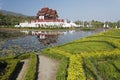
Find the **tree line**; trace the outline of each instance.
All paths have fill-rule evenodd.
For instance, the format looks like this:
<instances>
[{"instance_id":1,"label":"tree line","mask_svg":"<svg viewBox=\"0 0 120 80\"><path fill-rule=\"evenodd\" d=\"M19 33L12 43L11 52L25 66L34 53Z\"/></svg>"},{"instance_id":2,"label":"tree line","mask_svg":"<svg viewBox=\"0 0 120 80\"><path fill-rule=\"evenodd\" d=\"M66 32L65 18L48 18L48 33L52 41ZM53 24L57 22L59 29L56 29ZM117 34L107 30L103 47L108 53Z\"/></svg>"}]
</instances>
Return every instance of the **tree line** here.
<instances>
[{"instance_id":1,"label":"tree line","mask_svg":"<svg viewBox=\"0 0 120 80\"><path fill-rule=\"evenodd\" d=\"M0 14L0 26L14 27L14 25L17 25L22 22L28 21L28 22L35 19L37 18L34 16L19 16L9 15L5 15L1 13ZM78 21L80 20L74 22L78 25L83 25L83 23L85 27L88 25L90 25L94 28L99 28L103 27L104 24L108 24L109 26L110 27L115 28L117 25L117 28L120 28L120 20L119 20L116 22L106 22L108 21L104 22L94 20L90 21L83 21L85 22L81 21Z\"/></svg>"},{"instance_id":2,"label":"tree line","mask_svg":"<svg viewBox=\"0 0 120 80\"><path fill-rule=\"evenodd\" d=\"M10 27L8 26L12 27L13 25L13 28L15 24L16 25L20 23L21 22L29 21L35 18L35 17L21 16L7 15L3 15L5 14L0 13L0 26L5 26Z\"/></svg>"},{"instance_id":3,"label":"tree line","mask_svg":"<svg viewBox=\"0 0 120 80\"><path fill-rule=\"evenodd\" d=\"M116 22L108 22L110 21L103 22L94 20L90 21L83 21L85 22L81 21L78 21L80 20L74 22L78 25L83 25L84 23L84 27L87 27L87 25L90 25L95 28L100 28L104 26L104 24L110 25L109 26L109 27L114 28L117 26L119 29L120 27L120 20L119 20Z\"/></svg>"}]
</instances>

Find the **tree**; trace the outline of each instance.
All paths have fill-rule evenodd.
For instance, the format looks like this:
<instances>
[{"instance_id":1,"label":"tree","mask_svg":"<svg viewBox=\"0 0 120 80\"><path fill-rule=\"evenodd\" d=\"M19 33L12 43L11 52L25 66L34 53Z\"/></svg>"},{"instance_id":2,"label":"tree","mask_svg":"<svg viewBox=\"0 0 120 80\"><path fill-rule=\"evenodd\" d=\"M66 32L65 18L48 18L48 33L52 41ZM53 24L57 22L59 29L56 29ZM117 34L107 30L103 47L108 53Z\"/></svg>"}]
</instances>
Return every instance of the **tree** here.
<instances>
[{"instance_id":1,"label":"tree","mask_svg":"<svg viewBox=\"0 0 120 80\"><path fill-rule=\"evenodd\" d=\"M91 25L95 28L102 28L104 24L103 22L92 20Z\"/></svg>"},{"instance_id":2,"label":"tree","mask_svg":"<svg viewBox=\"0 0 120 80\"><path fill-rule=\"evenodd\" d=\"M118 20L117 25L120 29L120 20Z\"/></svg>"},{"instance_id":3,"label":"tree","mask_svg":"<svg viewBox=\"0 0 120 80\"><path fill-rule=\"evenodd\" d=\"M13 26L20 23L21 22L23 22L27 20L28 21L32 20L30 19L35 19L35 17L29 17L17 16L9 15L5 15L1 13L0 14L0 26Z\"/></svg>"}]
</instances>

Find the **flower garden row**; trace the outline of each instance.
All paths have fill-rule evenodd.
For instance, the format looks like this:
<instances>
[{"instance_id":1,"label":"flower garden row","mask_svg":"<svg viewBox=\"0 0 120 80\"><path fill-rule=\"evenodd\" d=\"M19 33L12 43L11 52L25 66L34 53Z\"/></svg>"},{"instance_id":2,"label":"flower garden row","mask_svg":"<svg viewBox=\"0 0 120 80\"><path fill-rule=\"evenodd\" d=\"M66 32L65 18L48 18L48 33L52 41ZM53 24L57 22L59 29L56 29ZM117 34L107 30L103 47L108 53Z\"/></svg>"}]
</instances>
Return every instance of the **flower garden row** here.
<instances>
[{"instance_id":1,"label":"flower garden row","mask_svg":"<svg viewBox=\"0 0 120 80\"><path fill-rule=\"evenodd\" d=\"M106 32L105 32L95 35L90 36L85 38L79 39L81 40L76 40L72 42L55 47L51 48L44 49L42 52L42 54L43 54L56 59L62 60L62 59L64 55L64 59L65 57L67 61L64 63L68 64L66 66L62 66L63 70L57 70L61 72L58 73L65 73L61 75L59 74L56 75L60 77L56 77L57 80L119 80L120 78L120 62L119 64L120 58L120 38L119 33L120 35L120 30L110 30ZM63 63L59 64L62 65ZM59 69L61 69L60 67ZM63 71L64 70L66 71Z\"/></svg>"}]
</instances>

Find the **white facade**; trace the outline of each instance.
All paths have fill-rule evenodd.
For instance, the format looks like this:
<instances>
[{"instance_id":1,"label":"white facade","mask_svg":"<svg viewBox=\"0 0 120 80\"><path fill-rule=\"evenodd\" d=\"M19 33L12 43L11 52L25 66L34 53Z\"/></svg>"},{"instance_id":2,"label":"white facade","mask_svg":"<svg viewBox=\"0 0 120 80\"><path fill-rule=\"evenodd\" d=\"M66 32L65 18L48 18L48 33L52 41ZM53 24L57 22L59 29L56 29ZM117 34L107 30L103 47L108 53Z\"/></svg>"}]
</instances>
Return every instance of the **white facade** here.
<instances>
[{"instance_id":1,"label":"white facade","mask_svg":"<svg viewBox=\"0 0 120 80\"><path fill-rule=\"evenodd\" d=\"M27 22L21 23L19 25L15 25L15 27L40 27L43 26L41 27L48 26L54 26L67 27L75 27L79 26L72 22L69 23L65 22L60 21L62 22L29 22L31 23Z\"/></svg>"},{"instance_id":2,"label":"white facade","mask_svg":"<svg viewBox=\"0 0 120 80\"><path fill-rule=\"evenodd\" d=\"M54 26L67 27L76 27L79 25L76 25L76 24L72 22L68 23L68 22L63 20L63 19L50 20L46 20L45 21L44 16L39 16L39 19L38 20L34 20L30 22L25 22L18 24L20 25L15 25L15 27L41 27Z\"/></svg>"},{"instance_id":3,"label":"white facade","mask_svg":"<svg viewBox=\"0 0 120 80\"><path fill-rule=\"evenodd\" d=\"M38 27L35 22L34 24L33 22L31 23L25 22L23 23L18 24L20 25L15 25L15 27Z\"/></svg>"}]
</instances>

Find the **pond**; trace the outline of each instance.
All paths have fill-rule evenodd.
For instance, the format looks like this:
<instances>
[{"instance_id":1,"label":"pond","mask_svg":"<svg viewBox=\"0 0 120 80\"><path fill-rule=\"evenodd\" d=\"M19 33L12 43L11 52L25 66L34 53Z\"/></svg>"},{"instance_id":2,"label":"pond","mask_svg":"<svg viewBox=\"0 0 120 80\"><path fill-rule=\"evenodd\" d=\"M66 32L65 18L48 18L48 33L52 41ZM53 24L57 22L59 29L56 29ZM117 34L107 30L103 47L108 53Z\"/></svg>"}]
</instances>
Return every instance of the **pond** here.
<instances>
[{"instance_id":1,"label":"pond","mask_svg":"<svg viewBox=\"0 0 120 80\"><path fill-rule=\"evenodd\" d=\"M79 39L93 34L98 33L104 30L102 29L98 29L96 30L89 31L75 30L68 30L64 31L66 30L62 31L63 30L57 31L59 30L55 31L56 30L52 31L20 31L20 33L24 33L26 35L24 36L23 36L15 38L6 39L6 40L0 42L0 56L10 55L12 54L16 54L14 55L24 53L32 51L36 51L36 52L48 47L55 46L69 42L73 40Z\"/></svg>"}]
</instances>

